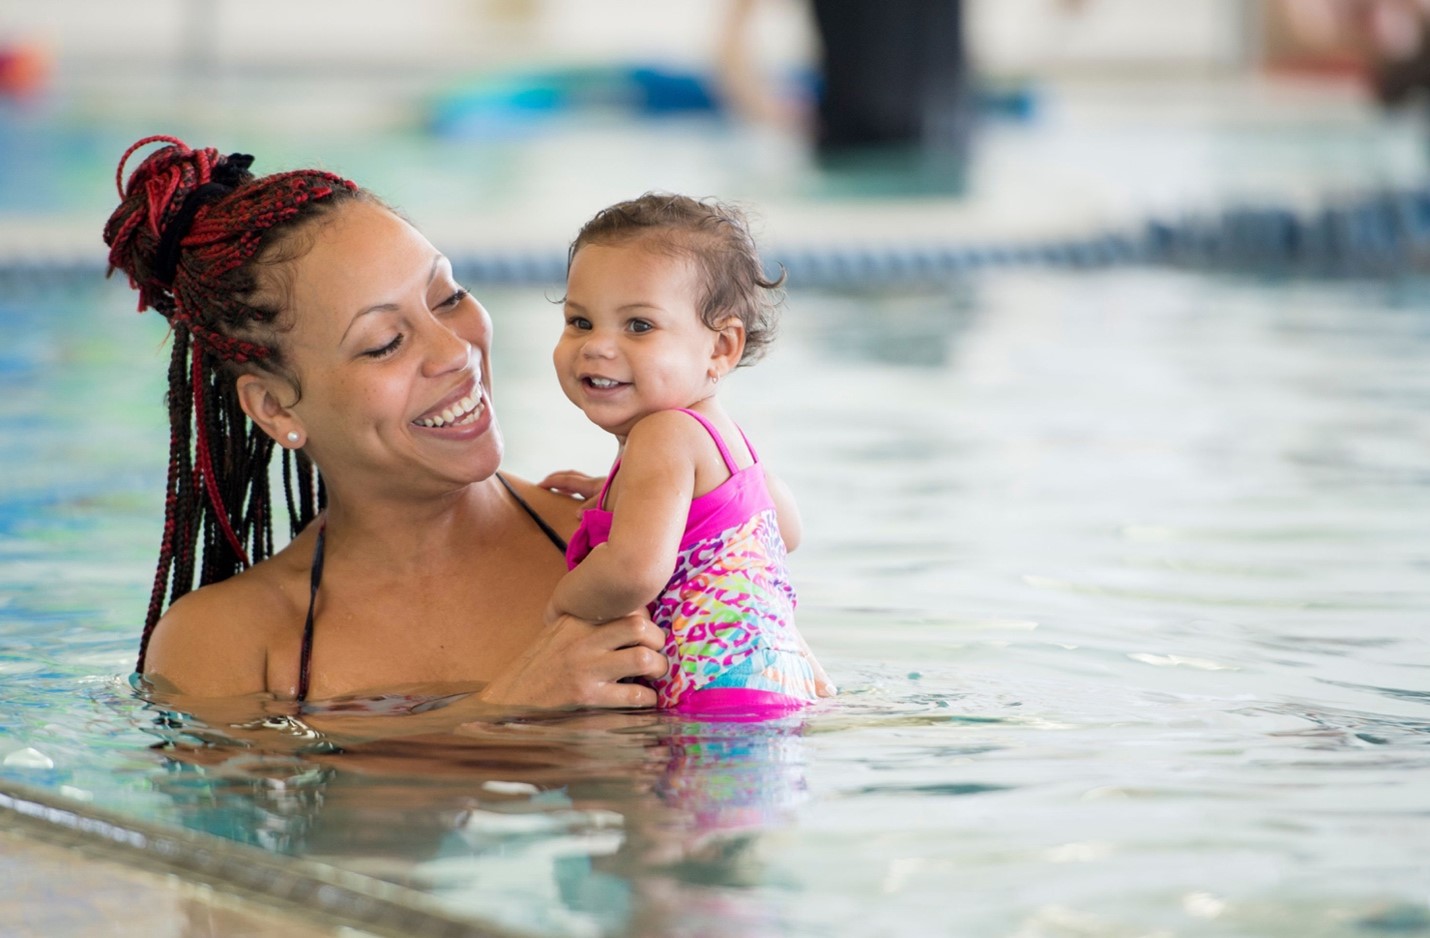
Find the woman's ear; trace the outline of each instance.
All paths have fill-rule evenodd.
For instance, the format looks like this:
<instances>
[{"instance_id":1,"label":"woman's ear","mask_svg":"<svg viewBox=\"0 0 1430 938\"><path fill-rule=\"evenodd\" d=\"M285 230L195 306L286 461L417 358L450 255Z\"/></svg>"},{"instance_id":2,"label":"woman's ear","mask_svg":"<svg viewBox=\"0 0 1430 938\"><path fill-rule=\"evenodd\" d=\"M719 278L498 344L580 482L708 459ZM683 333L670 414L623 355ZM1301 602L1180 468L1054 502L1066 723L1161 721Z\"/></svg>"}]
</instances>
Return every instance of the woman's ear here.
<instances>
[{"instance_id":1,"label":"woman's ear","mask_svg":"<svg viewBox=\"0 0 1430 938\"><path fill-rule=\"evenodd\" d=\"M724 320L716 331L716 336L712 351L710 366L710 376L717 381L736 368L743 356L746 342L745 324L736 316L730 316Z\"/></svg>"},{"instance_id":2,"label":"woman's ear","mask_svg":"<svg viewBox=\"0 0 1430 938\"><path fill-rule=\"evenodd\" d=\"M279 395L281 390L292 391L280 378L245 373L236 379L236 390L240 406L254 423L281 446L291 449L300 449L306 441L306 433L301 422L289 407L283 404Z\"/></svg>"}]
</instances>

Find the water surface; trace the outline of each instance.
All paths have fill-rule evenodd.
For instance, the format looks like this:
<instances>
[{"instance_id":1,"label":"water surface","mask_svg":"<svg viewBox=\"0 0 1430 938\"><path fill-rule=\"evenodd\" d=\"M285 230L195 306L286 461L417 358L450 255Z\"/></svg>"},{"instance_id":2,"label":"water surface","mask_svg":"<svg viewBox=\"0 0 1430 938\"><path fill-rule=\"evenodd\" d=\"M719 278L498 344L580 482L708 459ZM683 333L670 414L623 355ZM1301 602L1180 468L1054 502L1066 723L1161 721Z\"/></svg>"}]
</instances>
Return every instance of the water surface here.
<instances>
[{"instance_id":1,"label":"water surface","mask_svg":"<svg viewBox=\"0 0 1430 938\"><path fill-rule=\"evenodd\" d=\"M944 288L833 296L791 290L783 333L768 360L729 381L728 405L802 502L807 542L793 557L802 626L843 693L807 716L750 730L638 714L516 719L328 756L278 728L164 727L126 683L158 543L164 458L162 321L134 315L127 290L85 284L5 300L0 316L0 429L6 483L0 496L1 780L41 787L71 800L406 884L438 900L447 912L555 934L1360 936L1430 933L1430 665L1424 621L1430 598L1430 291L1423 282L1258 281L1134 268L1066 274L1022 270L988 274ZM560 398L547 358L560 318L539 290L482 290L499 329L493 365L512 471L532 477L562 466L601 470L611 446Z\"/></svg>"}]
</instances>

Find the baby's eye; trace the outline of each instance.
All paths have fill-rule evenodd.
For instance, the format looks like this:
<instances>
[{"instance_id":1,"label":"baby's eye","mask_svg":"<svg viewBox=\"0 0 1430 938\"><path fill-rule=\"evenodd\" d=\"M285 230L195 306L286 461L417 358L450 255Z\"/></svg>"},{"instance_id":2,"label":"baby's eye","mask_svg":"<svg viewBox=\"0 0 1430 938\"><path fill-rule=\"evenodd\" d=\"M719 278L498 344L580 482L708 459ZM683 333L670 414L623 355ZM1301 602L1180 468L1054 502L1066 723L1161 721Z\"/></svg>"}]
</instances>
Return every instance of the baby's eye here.
<instances>
[{"instance_id":1,"label":"baby's eye","mask_svg":"<svg viewBox=\"0 0 1430 938\"><path fill-rule=\"evenodd\" d=\"M382 346L366 350L361 353L364 357L376 359L384 358L396 351L402 343L404 338L403 334L398 333L391 341Z\"/></svg>"},{"instance_id":2,"label":"baby's eye","mask_svg":"<svg viewBox=\"0 0 1430 938\"><path fill-rule=\"evenodd\" d=\"M568 326L581 331L586 331L591 328L591 324L589 320L584 317L578 316L569 316L566 321Z\"/></svg>"},{"instance_id":3,"label":"baby's eye","mask_svg":"<svg viewBox=\"0 0 1430 938\"><path fill-rule=\"evenodd\" d=\"M628 327L632 332L638 334L648 332L654 328L653 324L647 320L639 319L634 319L629 322Z\"/></svg>"}]
</instances>

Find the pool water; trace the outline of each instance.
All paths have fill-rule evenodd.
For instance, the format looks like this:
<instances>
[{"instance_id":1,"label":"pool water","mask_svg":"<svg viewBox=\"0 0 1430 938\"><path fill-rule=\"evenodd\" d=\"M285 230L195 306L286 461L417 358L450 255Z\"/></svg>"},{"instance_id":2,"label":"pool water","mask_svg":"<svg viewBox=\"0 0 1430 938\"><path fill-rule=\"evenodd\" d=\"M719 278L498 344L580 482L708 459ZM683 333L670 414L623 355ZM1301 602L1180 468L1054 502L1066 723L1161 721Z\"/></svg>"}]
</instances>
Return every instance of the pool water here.
<instances>
[{"instance_id":1,"label":"pool water","mask_svg":"<svg viewBox=\"0 0 1430 938\"><path fill-rule=\"evenodd\" d=\"M782 334L768 360L730 380L728 406L801 500L807 541L792 558L802 627L842 694L803 716L753 727L690 722L648 713L529 717L327 756L277 729L204 726L141 701L127 683L159 533L164 453L162 320L135 316L122 284L77 283L0 300L0 432L6 480L0 497L1 783L41 788L67 801L349 870L414 889L446 918L556 935L1362 936L1430 934L1430 538L1430 286L1422 281L1260 280L1132 267L1088 272L992 271L945 287L831 295L791 289ZM531 477L569 466L599 471L613 453L561 397L548 368L559 317L542 291L473 286L498 327L493 367L512 471Z\"/></svg>"}]
</instances>

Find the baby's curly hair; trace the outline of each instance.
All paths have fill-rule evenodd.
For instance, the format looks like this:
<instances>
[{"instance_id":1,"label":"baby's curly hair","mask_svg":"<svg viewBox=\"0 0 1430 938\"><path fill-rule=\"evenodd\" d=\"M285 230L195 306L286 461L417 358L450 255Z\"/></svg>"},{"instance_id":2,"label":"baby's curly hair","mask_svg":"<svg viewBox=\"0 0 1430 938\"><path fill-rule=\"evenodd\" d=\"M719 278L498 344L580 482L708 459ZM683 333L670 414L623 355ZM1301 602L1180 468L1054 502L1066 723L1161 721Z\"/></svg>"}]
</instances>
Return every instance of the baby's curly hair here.
<instances>
[{"instance_id":1,"label":"baby's curly hair","mask_svg":"<svg viewBox=\"0 0 1430 938\"><path fill-rule=\"evenodd\" d=\"M637 198L618 203L601 210L581 228L568 251L568 270L578 251L586 245L619 245L638 240L656 250L693 259L703 285L698 307L703 323L712 330L732 314L741 320L745 329L745 348L739 366L757 362L775 336L780 298L776 293L787 278L782 267L777 279L767 278L745 214L736 206L713 199L697 199L673 193L649 192Z\"/></svg>"}]
</instances>

